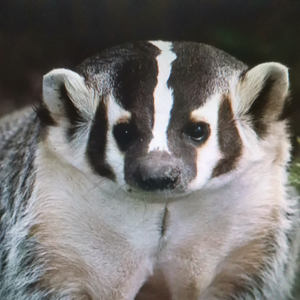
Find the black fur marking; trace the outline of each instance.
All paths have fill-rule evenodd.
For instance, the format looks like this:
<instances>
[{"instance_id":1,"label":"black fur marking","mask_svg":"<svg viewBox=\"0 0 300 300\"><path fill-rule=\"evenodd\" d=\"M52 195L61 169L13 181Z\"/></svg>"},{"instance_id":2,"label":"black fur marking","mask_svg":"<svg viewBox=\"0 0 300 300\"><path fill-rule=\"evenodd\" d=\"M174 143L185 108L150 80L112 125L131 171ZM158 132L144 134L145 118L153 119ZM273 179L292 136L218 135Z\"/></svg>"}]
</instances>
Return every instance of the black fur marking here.
<instances>
[{"instance_id":1,"label":"black fur marking","mask_svg":"<svg viewBox=\"0 0 300 300\"><path fill-rule=\"evenodd\" d=\"M167 229L167 226L169 222L170 218L169 211L167 207L165 207L163 214L163 218L161 226L161 231L160 229L161 235L161 237L163 237Z\"/></svg>"},{"instance_id":2,"label":"black fur marking","mask_svg":"<svg viewBox=\"0 0 300 300\"><path fill-rule=\"evenodd\" d=\"M139 43L134 45L128 52L123 50L122 57L121 55L122 61L116 66L113 84L114 84L114 95L117 101L124 109L132 112L132 117L139 125L139 129L140 131L152 129L154 122L154 105L153 93L157 83L158 68L156 58L160 53L159 49L150 43Z\"/></svg>"},{"instance_id":3,"label":"black fur marking","mask_svg":"<svg viewBox=\"0 0 300 300\"><path fill-rule=\"evenodd\" d=\"M33 106L34 110L35 110L38 117L41 123L41 126L44 128L50 126L57 126L57 124L56 122L51 115L50 111L49 110L42 101L40 103Z\"/></svg>"},{"instance_id":4,"label":"black fur marking","mask_svg":"<svg viewBox=\"0 0 300 300\"><path fill-rule=\"evenodd\" d=\"M69 141L73 140L76 134L78 124L83 123L84 119L81 114L79 110L74 104L70 98L66 88L64 84L62 84L59 89L60 94L60 98L62 101L66 115L70 122L70 127L68 128L67 135Z\"/></svg>"},{"instance_id":5,"label":"black fur marking","mask_svg":"<svg viewBox=\"0 0 300 300\"><path fill-rule=\"evenodd\" d=\"M124 168L125 178L126 182L130 185L135 186L137 185L136 175L140 164L140 161L143 161L147 159L148 153L148 146L152 137L152 135L150 129L147 131L143 132L142 138L137 140L137 142L131 147L127 150L125 157L125 164Z\"/></svg>"},{"instance_id":6,"label":"black fur marking","mask_svg":"<svg viewBox=\"0 0 300 300\"><path fill-rule=\"evenodd\" d=\"M226 53L213 47L197 43L183 42L174 42L173 44L172 51L176 54L177 58L172 64L172 71L169 79L168 84L173 90L175 102L180 102L182 108L187 108L188 112L190 112L204 105L207 99L216 92L216 88L228 90L229 86L226 78L231 76L231 74L237 70L243 71L247 68L244 64ZM174 114L178 112L175 110Z\"/></svg>"},{"instance_id":7,"label":"black fur marking","mask_svg":"<svg viewBox=\"0 0 300 300\"><path fill-rule=\"evenodd\" d=\"M234 169L238 159L242 153L242 144L237 127L236 126L234 118L230 101L227 96L225 97L220 105L218 116L218 139L220 150L224 157L220 160L214 169L211 177L216 177L228 172Z\"/></svg>"},{"instance_id":8,"label":"black fur marking","mask_svg":"<svg viewBox=\"0 0 300 300\"><path fill-rule=\"evenodd\" d=\"M7 266L8 262L8 258L9 250L6 249L2 251L0 259L0 282L2 282L4 277L5 270ZM0 240L0 244L3 245L5 238L4 233Z\"/></svg>"},{"instance_id":9,"label":"black fur marking","mask_svg":"<svg viewBox=\"0 0 300 300\"><path fill-rule=\"evenodd\" d=\"M106 106L104 102L105 98L103 97L100 101L96 112L94 121L92 125L88 142L86 154L91 165L95 172L101 176L106 177L114 181L115 179L115 175L113 171L110 167L105 160L106 147L107 141L107 136L108 124Z\"/></svg>"},{"instance_id":10,"label":"black fur marking","mask_svg":"<svg viewBox=\"0 0 300 300\"><path fill-rule=\"evenodd\" d=\"M131 113L131 118L130 123L136 124L140 138L136 139L126 149L120 148L125 154L125 179L132 176L134 162L140 157L147 155L148 145L152 136L151 132L154 122L153 92L157 83L157 77L158 69L156 60L156 56L160 53L159 49L149 42L138 42L126 44L109 49L86 60L78 67L78 71L85 79L87 85L97 90L100 85L107 95L112 92L114 97L119 105ZM103 112L105 108L103 104L96 114L92 131L97 133L91 132L90 139L88 148L95 149L89 151L89 156L94 156L94 160L90 160L93 165L95 162L95 157L101 153L101 158L97 159L103 163L98 163L98 173L104 174L112 178L112 170L103 162L106 142L107 121L107 117ZM91 141L95 138L99 139L96 143ZM108 76L98 76L103 73Z\"/></svg>"},{"instance_id":11,"label":"black fur marking","mask_svg":"<svg viewBox=\"0 0 300 300\"><path fill-rule=\"evenodd\" d=\"M0 252L0 283L3 279L4 273L4 271L7 265L8 250L2 250L4 251ZM4 245L3 244L5 240L5 232L4 230L5 226L3 226L4 218L5 210L6 209L2 208L0 210L0 245ZM0 188L1 190L1 185ZM1 191L0 193L1 195Z\"/></svg>"},{"instance_id":12,"label":"black fur marking","mask_svg":"<svg viewBox=\"0 0 300 300\"><path fill-rule=\"evenodd\" d=\"M168 82L168 86L173 89L174 104L171 113L171 117L168 129L168 146L172 152L183 160L187 170L188 168L187 182L193 179L197 174L196 158L198 145L185 140L182 130L191 122L190 117L190 113L195 110L204 105L211 95L215 94L216 90L228 90L228 83L225 78L230 76L233 71L246 69L245 65L221 51L209 46L194 43L174 42L172 50L177 56L176 60L172 64L172 71Z\"/></svg>"},{"instance_id":13,"label":"black fur marking","mask_svg":"<svg viewBox=\"0 0 300 300\"><path fill-rule=\"evenodd\" d=\"M132 120L139 125L139 131L148 131L152 129L153 125L153 117L154 113L153 100L153 95L154 89L157 83L157 77L158 69L156 59L160 52L159 48L148 42L136 42L126 44L108 49L86 60L78 67L78 71L85 79L87 84L97 90L99 85L99 73L109 74L108 79L101 82L101 87L108 89L107 93L111 92L111 87L113 87L112 92L117 102L126 110L132 112Z\"/></svg>"},{"instance_id":14,"label":"black fur marking","mask_svg":"<svg viewBox=\"0 0 300 300\"><path fill-rule=\"evenodd\" d=\"M264 117L268 108L270 103L268 102L272 101L271 97L270 96L270 92L272 91L275 81L275 80L270 77L266 81L264 85L258 96L248 111L248 115L250 115L252 119L252 124L253 128L259 137L263 137L266 133L267 131L268 125L266 122Z\"/></svg>"}]
</instances>

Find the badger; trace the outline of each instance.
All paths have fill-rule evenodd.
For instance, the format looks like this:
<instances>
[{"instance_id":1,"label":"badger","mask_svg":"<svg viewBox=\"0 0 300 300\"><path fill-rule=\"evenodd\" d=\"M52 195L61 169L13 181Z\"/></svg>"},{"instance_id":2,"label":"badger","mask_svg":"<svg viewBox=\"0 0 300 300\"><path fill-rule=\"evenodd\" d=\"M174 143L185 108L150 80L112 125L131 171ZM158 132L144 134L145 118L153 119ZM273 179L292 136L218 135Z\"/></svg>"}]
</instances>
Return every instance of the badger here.
<instances>
[{"instance_id":1,"label":"badger","mask_svg":"<svg viewBox=\"0 0 300 300\"><path fill-rule=\"evenodd\" d=\"M129 43L106 50L84 61L75 70L55 69L44 76L42 101L33 108L29 107L3 118L0 123L0 300L282 300L292 299L292 291L298 267L297 263L299 248L299 219L298 196L288 182L290 154L289 124L284 111L289 100L288 68L278 63L264 63L251 68L222 51L207 45L189 42L150 41Z\"/></svg>"}]
</instances>

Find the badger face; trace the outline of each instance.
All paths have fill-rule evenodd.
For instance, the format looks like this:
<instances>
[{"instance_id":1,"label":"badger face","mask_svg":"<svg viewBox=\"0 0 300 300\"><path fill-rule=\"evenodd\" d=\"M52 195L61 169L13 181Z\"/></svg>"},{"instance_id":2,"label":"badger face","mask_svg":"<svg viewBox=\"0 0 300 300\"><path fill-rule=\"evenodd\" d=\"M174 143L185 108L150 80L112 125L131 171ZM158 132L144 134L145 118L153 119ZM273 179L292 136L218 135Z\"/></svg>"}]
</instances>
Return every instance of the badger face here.
<instances>
[{"instance_id":1,"label":"badger face","mask_svg":"<svg viewBox=\"0 0 300 300\"><path fill-rule=\"evenodd\" d=\"M110 49L83 62L78 68L76 73L68 70L60 69L48 73L44 78L44 102L39 112L42 121L52 127L52 136L60 134L62 142L68 145L68 151L62 151L68 161L80 169L85 164L95 175L115 183L119 188L147 192L164 193L168 191L171 196L201 189L207 184L232 175L245 155L250 155L253 144L247 148L242 139L253 140L254 144L268 132L268 124L279 116L287 90L287 73L285 67L273 63L262 65L247 71L247 66L223 52L212 47L200 44L179 42L138 42ZM57 137L52 137L54 145ZM275 105L270 105L272 98Z\"/></svg>"}]
</instances>

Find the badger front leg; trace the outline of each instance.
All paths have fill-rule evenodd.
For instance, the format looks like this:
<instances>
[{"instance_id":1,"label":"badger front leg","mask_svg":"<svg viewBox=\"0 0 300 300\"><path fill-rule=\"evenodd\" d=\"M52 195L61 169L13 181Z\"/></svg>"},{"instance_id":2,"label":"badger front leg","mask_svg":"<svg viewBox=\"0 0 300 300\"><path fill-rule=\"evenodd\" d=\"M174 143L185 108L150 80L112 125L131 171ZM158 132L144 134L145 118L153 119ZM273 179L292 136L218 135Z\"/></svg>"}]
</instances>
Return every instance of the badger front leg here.
<instances>
[{"instance_id":1,"label":"badger front leg","mask_svg":"<svg viewBox=\"0 0 300 300\"><path fill-rule=\"evenodd\" d=\"M294 233L293 226L288 230L275 225L265 229L261 226L261 232L248 237L248 241L241 243L237 234L234 234L235 240L231 240L230 245L218 245L216 241L213 242L214 248L206 249L204 242L197 246L189 245L185 248L186 252L175 253L171 260L172 262L165 271L165 276L167 280L172 300L286 300L290 299L291 288L293 284L294 276L294 270L297 265L297 238ZM193 251L188 255L184 256L188 251Z\"/></svg>"},{"instance_id":2,"label":"badger front leg","mask_svg":"<svg viewBox=\"0 0 300 300\"><path fill-rule=\"evenodd\" d=\"M259 239L251 241L250 243L231 252L224 262L220 264L219 269L211 284L205 290L200 296L199 300L284 300L291 299L290 292L294 275L295 255L290 251L281 251L285 248L289 246L287 236L281 236L281 243L285 243L286 247L278 246L279 239L270 233Z\"/></svg>"}]
</instances>

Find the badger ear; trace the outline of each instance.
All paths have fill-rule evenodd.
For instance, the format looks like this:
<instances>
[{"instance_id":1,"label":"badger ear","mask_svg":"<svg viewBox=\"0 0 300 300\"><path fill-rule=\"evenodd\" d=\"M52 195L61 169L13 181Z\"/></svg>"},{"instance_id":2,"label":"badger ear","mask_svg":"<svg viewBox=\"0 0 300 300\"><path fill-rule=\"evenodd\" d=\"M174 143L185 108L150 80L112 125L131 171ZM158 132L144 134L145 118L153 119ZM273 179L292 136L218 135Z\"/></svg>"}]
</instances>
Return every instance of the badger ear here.
<instances>
[{"instance_id":1,"label":"badger ear","mask_svg":"<svg viewBox=\"0 0 300 300\"><path fill-rule=\"evenodd\" d=\"M289 83L288 76L288 69L284 66L278 63L269 63L261 64L247 71L240 79L237 86L237 101L235 109L236 113L241 116L247 116L250 120L254 130L261 138L266 132L270 123L279 119L283 111L287 99Z\"/></svg>"},{"instance_id":2,"label":"badger ear","mask_svg":"<svg viewBox=\"0 0 300 300\"><path fill-rule=\"evenodd\" d=\"M50 125L59 124L62 119L67 119L73 126L80 121L87 120L92 117L95 109L95 105L92 92L87 87L83 78L78 73L65 69L56 69L43 76L43 101L37 112L42 122L47 123Z\"/></svg>"}]
</instances>

